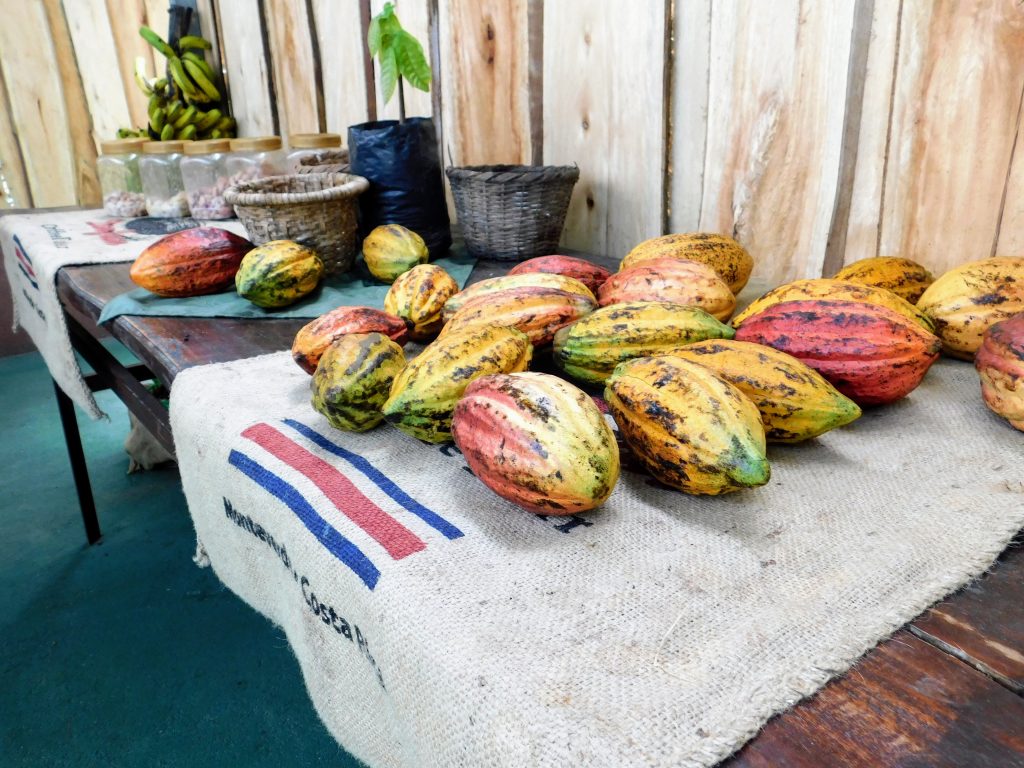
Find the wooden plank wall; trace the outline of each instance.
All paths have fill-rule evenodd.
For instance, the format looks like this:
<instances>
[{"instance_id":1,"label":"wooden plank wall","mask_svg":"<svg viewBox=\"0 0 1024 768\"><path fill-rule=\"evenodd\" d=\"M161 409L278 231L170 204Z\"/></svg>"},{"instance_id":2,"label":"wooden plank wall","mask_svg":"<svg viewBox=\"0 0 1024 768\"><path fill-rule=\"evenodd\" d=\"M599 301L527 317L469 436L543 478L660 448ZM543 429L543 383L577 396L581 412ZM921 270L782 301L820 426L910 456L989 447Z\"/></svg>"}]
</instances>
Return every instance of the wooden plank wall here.
<instances>
[{"instance_id":1,"label":"wooden plank wall","mask_svg":"<svg viewBox=\"0 0 1024 768\"><path fill-rule=\"evenodd\" d=\"M582 172L568 216L564 243L574 247L623 255L637 241L668 231L712 230L733 234L755 254L758 278L766 282L830 273L849 261L875 255L904 254L938 271L971 259L1024 252L1024 6L1017 0L784 0L640 0L627 6L614 0L396 0L401 22L422 41L436 73L432 94L406 89L408 113L434 116L446 163L576 163ZM167 0L0 0L0 12L20 23L0 26L0 205L26 207L96 202L95 147L121 125L145 121L145 101L131 78L136 55L157 64L136 30L141 23L167 30ZM398 103L382 104L363 42L368 21L385 0L199 0L203 25L228 83L232 106L243 135L331 130L344 134L348 124L395 117Z\"/></svg>"}]
</instances>

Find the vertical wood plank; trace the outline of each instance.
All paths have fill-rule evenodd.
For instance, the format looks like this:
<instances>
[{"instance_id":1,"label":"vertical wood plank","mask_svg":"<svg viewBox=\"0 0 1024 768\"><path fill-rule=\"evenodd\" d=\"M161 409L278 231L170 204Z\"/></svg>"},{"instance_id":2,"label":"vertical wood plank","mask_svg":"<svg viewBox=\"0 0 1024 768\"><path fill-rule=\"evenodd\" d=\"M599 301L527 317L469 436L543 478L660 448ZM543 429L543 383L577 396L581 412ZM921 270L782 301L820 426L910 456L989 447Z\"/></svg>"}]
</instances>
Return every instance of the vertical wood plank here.
<instances>
[{"instance_id":1,"label":"vertical wood plank","mask_svg":"<svg viewBox=\"0 0 1024 768\"><path fill-rule=\"evenodd\" d=\"M705 152L706 148L712 0L690 0L676 3L674 22L675 55L673 61L671 105L671 205L669 228L674 232L694 231L699 228L703 192Z\"/></svg>"},{"instance_id":2,"label":"vertical wood plank","mask_svg":"<svg viewBox=\"0 0 1024 768\"><path fill-rule=\"evenodd\" d=\"M157 54L155 60L153 50L138 34L139 27L149 22L143 3L138 1L123 3L116 0L105 0L117 57L121 86L127 102L132 126L143 127L148 123L147 104L148 100L135 83L134 76L135 60L139 55L145 60L148 73L153 76L158 65L162 70L165 64L164 58ZM165 36L166 29L159 33Z\"/></svg>"},{"instance_id":3,"label":"vertical wood plank","mask_svg":"<svg viewBox=\"0 0 1024 768\"><path fill-rule=\"evenodd\" d=\"M899 255L919 261L939 273L957 264L991 255L1009 162L1016 133L1021 90L1024 85L1024 9L1017 0L966 0L954 3L904 2L882 216L881 255Z\"/></svg>"},{"instance_id":4,"label":"vertical wood plank","mask_svg":"<svg viewBox=\"0 0 1024 768\"><path fill-rule=\"evenodd\" d=\"M261 19L260 0L217 0L217 14L222 21L221 32L223 46L221 54L230 82L233 115L238 123L238 136L253 136L270 135L275 132L274 110L271 95L267 56Z\"/></svg>"},{"instance_id":5,"label":"vertical wood plank","mask_svg":"<svg viewBox=\"0 0 1024 768\"><path fill-rule=\"evenodd\" d=\"M429 58L430 40L430 32L429 28L430 18L428 0L391 0L395 7L395 11L403 27L419 41L423 47L425 56ZM407 116L431 116L433 112L431 94L420 91L406 84L404 91ZM377 77L377 115L380 120L398 119L399 114L397 90L390 102L384 105ZM378 15L387 0L372 0L371 7L373 15Z\"/></svg>"},{"instance_id":6,"label":"vertical wood plank","mask_svg":"<svg viewBox=\"0 0 1024 768\"><path fill-rule=\"evenodd\" d=\"M317 133L320 129L320 116L318 106L319 84L316 80L320 62L315 58L311 26L306 3L292 0L265 0L265 20L273 70L274 97L277 104L280 134L286 138L289 133Z\"/></svg>"},{"instance_id":7,"label":"vertical wood plank","mask_svg":"<svg viewBox=\"0 0 1024 768\"><path fill-rule=\"evenodd\" d=\"M362 35L358 2L339 3L334 0L313 0L312 4L316 30L318 36L323 86L326 131L342 134L344 143L348 126L368 121L367 98L365 86L364 57L363 49L365 45Z\"/></svg>"},{"instance_id":8,"label":"vertical wood plank","mask_svg":"<svg viewBox=\"0 0 1024 768\"><path fill-rule=\"evenodd\" d=\"M206 52L205 56L215 73L219 74L224 87L222 97L227 99L227 103L230 111L230 85L227 81L227 77L221 54L223 44L219 18L217 12L215 0L197 0L197 10L199 17L201 35L212 43L212 48Z\"/></svg>"},{"instance_id":9,"label":"vertical wood plank","mask_svg":"<svg viewBox=\"0 0 1024 768\"><path fill-rule=\"evenodd\" d=\"M166 40L169 36L169 0L143 0L146 24ZM163 57L159 56L157 60L162 61Z\"/></svg>"},{"instance_id":10,"label":"vertical wood plank","mask_svg":"<svg viewBox=\"0 0 1024 768\"><path fill-rule=\"evenodd\" d=\"M0 67L0 208L27 208L33 205L20 147L15 132L10 104L1 65Z\"/></svg>"},{"instance_id":11,"label":"vertical wood plank","mask_svg":"<svg viewBox=\"0 0 1024 768\"><path fill-rule=\"evenodd\" d=\"M100 141L116 138L118 128L131 126L132 122L124 89L120 79L116 49L105 0L64 0L63 5L89 111L92 117L93 139L97 147Z\"/></svg>"},{"instance_id":12,"label":"vertical wood plank","mask_svg":"<svg viewBox=\"0 0 1024 768\"><path fill-rule=\"evenodd\" d=\"M455 165L512 163L529 163L532 155L530 129L528 24L526 0L450 0L440 7L440 47L444 77L444 97L442 107L445 140Z\"/></svg>"},{"instance_id":13,"label":"vertical wood plank","mask_svg":"<svg viewBox=\"0 0 1024 768\"><path fill-rule=\"evenodd\" d=\"M819 3L808 0L790 0L770 4L744 0L713 6L707 143L700 229L735 235L755 257L755 277L773 284L800 277L820 276L834 206L841 150L854 0Z\"/></svg>"},{"instance_id":14,"label":"vertical wood plank","mask_svg":"<svg viewBox=\"0 0 1024 768\"><path fill-rule=\"evenodd\" d=\"M26 174L35 207L47 207L76 204L74 158L68 128L68 123L59 71L55 65L56 54L44 4L40 1L25 3L14 0L0 0L0 18L19 19L19 23L0 23L0 62L11 107L15 133L26 165Z\"/></svg>"},{"instance_id":15,"label":"vertical wood plank","mask_svg":"<svg viewBox=\"0 0 1024 768\"><path fill-rule=\"evenodd\" d=\"M1024 120L1022 120L1024 109L1024 90L1022 90L1021 110L1018 117L1018 125L1012 163L1007 181L1001 226L995 246L994 255L1007 256L1024 256Z\"/></svg>"},{"instance_id":16,"label":"vertical wood plank","mask_svg":"<svg viewBox=\"0 0 1024 768\"><path fill-rule=\"evenodd\" d=\"M641 240L661 233L664 183L664 65L667 25L666 3L653 1L630 6L630 13L623 13L621 4L605 0L562 0L544 5L544 160L546 164L580 164L581 177L575 188L563 239L568 246L620 256Z\"/></svg>"}]
</instances>

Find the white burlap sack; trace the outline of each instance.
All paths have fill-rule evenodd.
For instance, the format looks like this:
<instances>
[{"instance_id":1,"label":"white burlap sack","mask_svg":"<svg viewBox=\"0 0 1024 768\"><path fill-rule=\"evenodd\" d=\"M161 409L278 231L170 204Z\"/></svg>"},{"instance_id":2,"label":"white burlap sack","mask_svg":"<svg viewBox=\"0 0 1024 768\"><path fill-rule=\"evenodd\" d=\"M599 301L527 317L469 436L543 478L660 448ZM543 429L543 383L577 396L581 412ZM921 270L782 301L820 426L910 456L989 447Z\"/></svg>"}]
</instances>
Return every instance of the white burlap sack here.
<instances>
[{"instance_id":1,"label":"white burlap sack","mask_svg":"<svg viewBox=\"0 0 1024 768\"><path fill-rule=\"evenodd\" d=\"M334 431L309 405L309 378L283 353L184 372L173 386L171 413L183 483L200 544L220 579L246 601L283 627L300 662L312 700L328 728L347 749L372 766L684 766L713 764L744 744L769 717L817 689L889 633L988 567L1024 522L1023 437L986 411L980 400L976 375L969 364L940 360L917 392L894 406L868 411L859 422L803 446L771 446L773 480L764 488L717 498L694 498L658 487L641 475L625 472L610 501L598 512L567 519L537 517L499 499L470 474L455 449L421 444L386 425L361 436Z\"/></svg>"},{"instance_id":2,"label":"white burlap sack","mask_svg":"<svg viewBox=\"0 0 1024 768\"><path fill-rule=\"evenodd\" d=\"M107 217L102 210L62 211L42 211L38 213L9 215L0 218L0 247L13 298L15 328L24 328L44 358L51 375L64 392L94 419L103 415L85 383L71 344L56 289L56 274L64 266L133 261L143 249L176 226L174 220L137 220L132 230L124 220ZM238 221L215 223L244 237L245 231Z\"/></svg>"}]
</instances>

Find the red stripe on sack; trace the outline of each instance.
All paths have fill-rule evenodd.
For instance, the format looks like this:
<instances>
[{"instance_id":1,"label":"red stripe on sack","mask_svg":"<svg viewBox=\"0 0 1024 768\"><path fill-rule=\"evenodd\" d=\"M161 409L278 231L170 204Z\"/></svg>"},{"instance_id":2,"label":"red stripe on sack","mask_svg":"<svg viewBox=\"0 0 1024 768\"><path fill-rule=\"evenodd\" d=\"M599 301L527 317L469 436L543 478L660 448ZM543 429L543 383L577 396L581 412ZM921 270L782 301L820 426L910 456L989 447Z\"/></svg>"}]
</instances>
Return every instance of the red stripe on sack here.
<instances>
[{"instance_id":1,"label":"red stripe on sack","mask_svg":"<svg viewBox=\"0 0 1024 768\"><path fill-rule=\"evenodd\" d=\"M365 495L344 475L331 465L288 438L268 424L262 423L251 426L242 432L242 436L250 440L312 481L335 506L338 510L381 545L393 559L398 560L425 548L425 543L397 520L386 513Z\"/></svg>"},{"instance_id":2,"label":"red stripe on sack","mask_svg":"<svg viewBox=\"0 0 1024 768\"><path fill-rule=\"evenodd\" d=\"M31 275L32 277L36 276L31 263L21 249L15 246L15 252L18 259Z\"/></svg>"}]
</instances>

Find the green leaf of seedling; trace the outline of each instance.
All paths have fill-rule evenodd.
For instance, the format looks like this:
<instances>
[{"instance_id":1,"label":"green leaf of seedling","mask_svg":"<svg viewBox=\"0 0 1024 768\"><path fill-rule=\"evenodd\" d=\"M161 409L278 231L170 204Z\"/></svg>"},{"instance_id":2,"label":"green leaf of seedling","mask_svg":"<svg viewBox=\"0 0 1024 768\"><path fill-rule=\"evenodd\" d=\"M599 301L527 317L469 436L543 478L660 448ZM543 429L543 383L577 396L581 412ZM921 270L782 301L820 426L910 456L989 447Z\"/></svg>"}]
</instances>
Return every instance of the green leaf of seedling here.
<instances>
[{"instance_id":1,"label":"green leaf of seedling","mask_svg":"<svg viewBox=\"0 0 1024 768\"><path fill-rule=\"evenodd\" d=\"M391 47L387 47L381 50L380 63L381 85L383 101L386 105L393 96L395 91L399 74L398 65L394 49Z\"/></svg>"},{"instance_id":2,"label":"green leaf of seedling","mask_svg":"<svg viewBox=\"0 0 1024 768\"><path fill-rule=\"evenodd\" d=\"M382 39L382 32L379 17L374 17L371 21L369 27L367 41L368 46L371 56L376 56L381 49Z\"/></svg>"},{"instance_id":3,"label":"green leaf of seedling","mask_svg":"<svg viewBox=\"0 0 1024 768\"><path fill-rule=\"evenodd\" d=\"M411 34L404 30L400 30L394 37L394 48L397 61L399 74L403 77L414 87L422 91L429 91L432 75L430 67L425 57L421 44Z\"/></svg>"}]
</instances>

